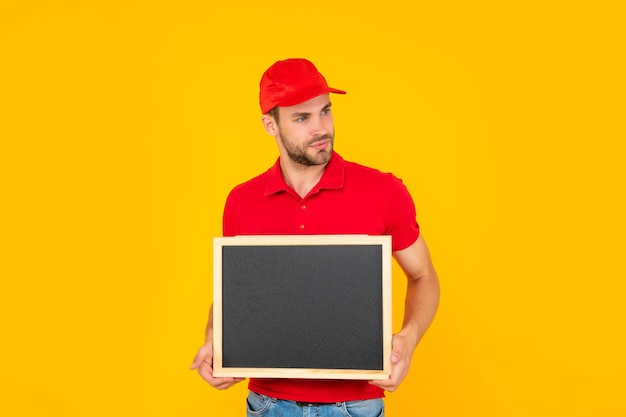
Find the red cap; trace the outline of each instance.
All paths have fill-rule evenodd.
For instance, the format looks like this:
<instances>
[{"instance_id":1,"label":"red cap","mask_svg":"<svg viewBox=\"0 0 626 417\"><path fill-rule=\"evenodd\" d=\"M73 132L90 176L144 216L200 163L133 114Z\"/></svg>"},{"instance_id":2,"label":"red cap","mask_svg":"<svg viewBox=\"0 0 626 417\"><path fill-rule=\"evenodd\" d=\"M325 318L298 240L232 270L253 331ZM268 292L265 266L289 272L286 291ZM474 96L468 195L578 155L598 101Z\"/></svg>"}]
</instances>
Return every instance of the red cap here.
<instances>
[{"instance_id":1,"label":"red cap","mask_svg":"<svg viewBox=\"0 0 626 417\"><path fill-rule=\"evenodd\" d=\"M299 59L287 59L282 61L278 61L266 70L261 79L260 84L260 103L262 114L266 113L276 106L290 106L298 104L311 99L325 93L334 93L345 94L345 91L340 90L329 87L324 77L309 60L297 58Z\"/></svg>"}]
</instances>

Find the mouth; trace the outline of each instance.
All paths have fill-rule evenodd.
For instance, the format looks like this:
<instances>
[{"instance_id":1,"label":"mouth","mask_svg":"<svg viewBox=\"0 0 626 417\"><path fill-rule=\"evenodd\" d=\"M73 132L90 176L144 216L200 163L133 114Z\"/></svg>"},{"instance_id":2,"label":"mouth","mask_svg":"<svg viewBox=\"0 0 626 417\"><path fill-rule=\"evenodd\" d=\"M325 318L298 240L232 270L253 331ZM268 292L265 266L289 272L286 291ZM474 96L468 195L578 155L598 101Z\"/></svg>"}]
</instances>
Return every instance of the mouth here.
<instances>
[{"instance_id":1,"label":"mouth","mask_svg":"<svg viewBox=\"0 0 626 417\"><path fill-rule=\"evenodd\" d=\"M320 140L322 141L318 141L311 144L310 147L317 150L321 150L325 148L327 148L326 147L330 141L331 140Z\"/></svg>"}]
</instances>

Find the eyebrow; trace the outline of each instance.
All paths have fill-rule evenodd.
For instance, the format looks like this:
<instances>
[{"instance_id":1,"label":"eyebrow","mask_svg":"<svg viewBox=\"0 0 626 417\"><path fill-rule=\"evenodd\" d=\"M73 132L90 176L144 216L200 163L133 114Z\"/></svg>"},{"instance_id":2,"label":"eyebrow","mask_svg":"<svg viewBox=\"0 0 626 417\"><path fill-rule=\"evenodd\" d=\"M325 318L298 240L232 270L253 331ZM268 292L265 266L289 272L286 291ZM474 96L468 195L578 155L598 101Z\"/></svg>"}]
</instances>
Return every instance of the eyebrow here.
<instances>
[{"instance_id":1,"label":"eyebrow","mask_svg":"<svg viewBox=\"0 0 626 417\"><path fill-rule=\"evenodd\" d=\"M290 118L297 118L307 116L309 116L313 113L309 112L295 112L297 113L292 113L290 116ZM323 107L322 107L321 111L323 111L332 107L332 103L330 102Z\"/></svg>"}]
</instances>

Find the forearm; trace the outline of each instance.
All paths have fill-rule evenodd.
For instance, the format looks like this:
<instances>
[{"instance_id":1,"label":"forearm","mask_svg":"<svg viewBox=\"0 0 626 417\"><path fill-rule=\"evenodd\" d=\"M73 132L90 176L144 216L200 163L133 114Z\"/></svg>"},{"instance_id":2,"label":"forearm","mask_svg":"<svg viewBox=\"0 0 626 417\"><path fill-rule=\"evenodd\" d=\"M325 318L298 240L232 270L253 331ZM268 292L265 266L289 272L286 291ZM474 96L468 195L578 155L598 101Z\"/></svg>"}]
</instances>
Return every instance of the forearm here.
<instances>
[{"instance_id":1,"label":"forearm","mask_svg":"<svg viewBox=\"0 0 626 417\"><path fill-rule=\"evenodd\" d=\"M400 333L404 335L411 344L414 350L420 341L435 317L439 302L439 283L435 272L432 267L428 273L418 278L413 278L409 277L407 284L407 289L405 303L405 309L403 325Z\"/></svg>"},{"instance_id":2,"label":"forearm","mask_svg":"<svg viewBox=\"0 0 626 417\"><path fill-rule=\"evenodd\" d=\"M433 320L439 303L439 284L436 272L430 257L429 251L421 235L414 244L405 249L394 252L394 256L407 278L407 289L405 301L405 312L402 330L398 333L406 340L410 348L414 349L417 345Z\"/></svg>"}]
</instances>

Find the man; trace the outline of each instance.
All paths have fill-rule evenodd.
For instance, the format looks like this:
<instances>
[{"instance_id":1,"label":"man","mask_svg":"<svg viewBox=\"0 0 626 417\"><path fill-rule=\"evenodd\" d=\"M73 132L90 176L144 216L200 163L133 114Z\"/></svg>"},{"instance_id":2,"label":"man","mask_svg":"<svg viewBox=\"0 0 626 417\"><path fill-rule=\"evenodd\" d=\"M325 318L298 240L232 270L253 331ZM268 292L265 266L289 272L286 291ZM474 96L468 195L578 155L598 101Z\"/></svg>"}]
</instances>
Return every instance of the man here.
<instances>
[{"instance_id":1,"label":"man","mask_svg":"<svg viewBox=\"0 0 626 417\"><path fill-rule=\"evenodd\" d=\"M346 94L343 90L331 89L312 63L304 59L288 59L274 63L263 75L260 85L260 99L263 127L277 142L280 156L272 168L255 178L234 188L228 196L224 210L223 231L225 236L266 234L352 234L391 235L394 257L406 275L408 280L403 327L392 339L391 374L389 379L380 381L340 380L263 379L251 378L249 382L248 415L282 416L289 415L305 415L374 417L384 415L384 390L395 391L408 373L413 352L434 317L439 299L439 284L427 247L419 232L413 201L406 188L397 177L344 160L334 149L334 125L329 93ZM191 366L214 388L225 389L239 382L242 378L217 378L212 376L213 346L212 310L206 328L206 342L199 350Z\"/></svg>"}]
</instances>

